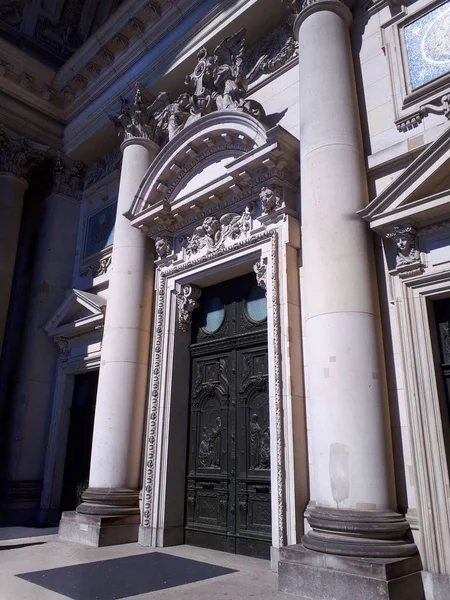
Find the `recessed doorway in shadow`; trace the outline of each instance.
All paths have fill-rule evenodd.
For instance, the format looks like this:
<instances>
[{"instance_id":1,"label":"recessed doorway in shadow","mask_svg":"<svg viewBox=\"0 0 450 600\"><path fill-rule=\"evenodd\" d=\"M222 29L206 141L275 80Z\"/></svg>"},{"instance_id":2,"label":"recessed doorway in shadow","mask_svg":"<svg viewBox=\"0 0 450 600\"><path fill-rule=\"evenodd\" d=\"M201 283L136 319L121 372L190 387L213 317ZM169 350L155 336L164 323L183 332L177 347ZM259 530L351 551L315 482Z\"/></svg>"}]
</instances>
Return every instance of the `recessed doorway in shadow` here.
<instances>
[{"instance_id":1,"label":"recessed doorway in shadow","mask_svg":"<svg viewBox=\"0 0 450 600\"><path fill-rule=\"evenodd\" d=\"M81 495L88 485L96 397L98 381L98 370L88 372L76 375L75 378L66 451L63 482L60 507L61 511L73 511L81 501Z\"/></svg>"}]
</instances>

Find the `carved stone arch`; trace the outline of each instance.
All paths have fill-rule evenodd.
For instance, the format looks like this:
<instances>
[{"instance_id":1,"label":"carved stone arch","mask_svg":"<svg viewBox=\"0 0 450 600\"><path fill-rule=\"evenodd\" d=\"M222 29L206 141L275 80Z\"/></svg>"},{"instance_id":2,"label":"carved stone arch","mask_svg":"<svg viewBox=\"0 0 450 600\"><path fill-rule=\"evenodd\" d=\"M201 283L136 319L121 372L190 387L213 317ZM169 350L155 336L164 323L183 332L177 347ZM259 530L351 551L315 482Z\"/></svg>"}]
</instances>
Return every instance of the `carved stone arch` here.
<instances>
[{"instance_id":1,"label":"carved stone arch","mask_svg":"<svg viewBox=\"0 0 450 600\"><path fill-rule=\"evenodd\" d=\"M206 164L211 163L213 157L228 156L237 158L267 143L268 139L266 127L252 116L238 111L224 111L205 116L187 127L164 147L148 170L139 187L128 215L132 220L148 211L148 208L160 202L170 202L176 195L183 183L183 179L188 179Z\"/></svg>"}]
</instances>

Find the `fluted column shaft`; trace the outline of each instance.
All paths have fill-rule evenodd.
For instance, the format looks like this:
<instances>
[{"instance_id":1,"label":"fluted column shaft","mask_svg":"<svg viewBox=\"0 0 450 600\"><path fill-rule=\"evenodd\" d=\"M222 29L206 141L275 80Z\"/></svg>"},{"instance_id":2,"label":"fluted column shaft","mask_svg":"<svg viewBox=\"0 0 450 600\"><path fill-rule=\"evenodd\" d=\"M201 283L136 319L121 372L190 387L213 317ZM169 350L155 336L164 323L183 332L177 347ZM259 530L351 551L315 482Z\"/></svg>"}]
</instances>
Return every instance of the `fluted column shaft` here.
<instances>
[{"instance_id":1,"label":"fluted column shaft","mask_svg":"<svg viewBox=\"0 0 450 600\"><path fill-rule=\"evenodd\" d=\"M129 221L123 214L129 210L138 186L160 148L149 139L131 138L123 143L123 160L120 182L112 259L95 416L89 485L76 512L103 515L138 514L138 493L148 365L153 287L153 263L147 237L130 225Z\"/></svg>"},{"instance_id":2,"label":"fluted column shaft","mask_svg":"<svg viewBox=\"0 0 450 600\"><path fill-rule=\"evenodd\" d=\"M381 356L381 340L372 245L366 225L356 213L368 203L368 196L360 122L348 26L351 20L351 11L338 0L320 0L303 8L296 20L295 29L299 46L301 185L302 244L304 293L305 357L308 378L309 416L312 438L313 479L311 497L316 506L309 519L313 529L302 541L310 549L340 554L386 556L415 552L415 548L403 538L408 527L404 519L391 510L396 505L384 366ZM383 544L372 552L368 537L376 522L396 537L402 538L400 551ZM339 540L341 533L359 536L359 540Z\"/></svg>"}]
</instances>

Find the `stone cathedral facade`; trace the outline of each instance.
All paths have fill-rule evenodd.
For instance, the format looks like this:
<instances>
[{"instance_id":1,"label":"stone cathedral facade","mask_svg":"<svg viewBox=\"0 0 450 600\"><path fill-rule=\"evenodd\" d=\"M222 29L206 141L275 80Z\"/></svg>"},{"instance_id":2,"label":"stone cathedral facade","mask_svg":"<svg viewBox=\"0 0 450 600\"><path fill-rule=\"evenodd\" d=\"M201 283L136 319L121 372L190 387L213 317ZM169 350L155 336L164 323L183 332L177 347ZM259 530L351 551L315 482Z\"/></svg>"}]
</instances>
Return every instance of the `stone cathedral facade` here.
<instances>
[{"instance_id":1,"label":"stone cathedral facade","mask_svg":"<svg viewBox=\"0 0 450 600\"><path fill-rule=\"evenodd\" d=\"M439 0L222 0L108 0L6 0L0 10L0 524L57 524L61 538L94 546L135 542L148 546L190 544L267 559L267 567L278 571L280 591L318 600L448 599L450 592L450 2Z\"/></svg>"}]
</instances>

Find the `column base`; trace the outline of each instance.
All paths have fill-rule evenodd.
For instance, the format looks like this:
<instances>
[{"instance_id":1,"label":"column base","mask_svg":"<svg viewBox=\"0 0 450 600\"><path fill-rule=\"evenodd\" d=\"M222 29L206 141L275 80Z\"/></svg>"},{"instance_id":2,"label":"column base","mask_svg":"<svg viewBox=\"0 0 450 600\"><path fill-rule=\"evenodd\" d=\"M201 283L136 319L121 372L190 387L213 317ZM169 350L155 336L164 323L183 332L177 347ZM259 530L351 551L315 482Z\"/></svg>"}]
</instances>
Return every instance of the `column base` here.
<instances>
[{"instance_id":1,"label":"column base","mask_svg":"<svg viewBox=\"0 0 450 600\"><path fill-rule=\"evenodd\" d=\"M304 600L381 600L425 600L421 574L422 567L419 554L411 557L394 559L342 557L308 550L301 544L281 548L278 572L279 591L293 595Z\"/></svg>"},{"instance_id":2,"label":"column base","mask_svg":"<svg viewBox=\"0 0 450 600\"><path fill-rule=\"evenodd\" d=\"M139 514L122 516L108 516L81 514L74 511L63 512L59 526L59 539L74 542L89 546L98 547L137 542L140 518Z\"/></svg>"}]
</instances>

